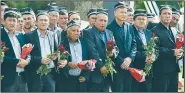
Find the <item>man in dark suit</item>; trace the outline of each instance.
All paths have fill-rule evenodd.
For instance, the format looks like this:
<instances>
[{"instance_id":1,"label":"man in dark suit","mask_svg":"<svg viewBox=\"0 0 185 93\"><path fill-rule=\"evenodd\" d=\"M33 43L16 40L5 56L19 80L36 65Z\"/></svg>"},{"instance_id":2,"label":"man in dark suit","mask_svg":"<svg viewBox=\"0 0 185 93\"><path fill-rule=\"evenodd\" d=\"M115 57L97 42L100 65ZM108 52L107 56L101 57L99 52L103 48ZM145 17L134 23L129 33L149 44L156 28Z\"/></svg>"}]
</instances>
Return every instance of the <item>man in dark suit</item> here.
<instances>
[{"instance_id":1,"label":"man in dark suit","mask_svg":"<svg viewBox=\"0 0 185 93\"><path fill-rule=\"evenodd\" d=\"M146 11L141 9L139 9L134 12L134 25L132 25L132 27L134 31L135 36L137 45L137 50L134 62L133 63L134 68L135 68L139 69L144 70L145 66L145 64L154 62L154 59L153 59L145 54L144 45L147 45L147 42L149 42L151 38L152 33L150 33L152 32L146 29L147 22L147 18ZM151 68L150 74L146 76L146 81L142 82L139 82L134 79L133 78L132 85L132 92L149 92L151 91L152 79L152 70Z\"/></svg>"},{"instance_id":2,"label":"man in dark suit","mask_svg":"<svg viewBox=\"0 0 185 93\"><path fill-rule=\"evenodd\" d=\"M83 39L81 38L80 37L80 23L79 23L75 21L71 20L67 25L67 36L61 41L61 45L63 45L67 51L68 51L70 55L67 61L61 60L59 66L59 67L63 68L65 66L64 62L65 62L69 63L67 64L69 69L67 71L68 76L66 80L61 80L62 77L59 77L57 82L55 83L58 83L58 88L61 89L63 85L64 86L67 86L68 92L83 92L87 91L87 83L89 76L89 71L87 70L82 70L79 68L78 68L77 64L82 61L88 59L88 54L87 47Z\"/></svg>"},{"instance_id":3,"label":"man in dark suit","mask_svg":"<svg viewBox=\"0 0 185 93\"><path fill-rule=\"evenodd\" d=\"M84 31L84 38L87 44L89 56L90 56L90 59L95 59L97 60L96 67L90 74L89 85L89 91L94 92L92 91L101 92L109 92L109 87L110 83L112 80L109 74L107 77L103 77L103 75L102 74L107 72L107 68L105 67L106 49L106 42L109 40L114 40L113 37L112 33L108 30L107 31L106 26L108 21L108 17L107 14L108 14L106 9L97 9L98 14L97 15L97 19L94 26L86 31Z\"/></svg>"},{"instance_id":4,"label":"man in dark suit","mask_svg":"<svg viewBox=\"0 0 185 93\"><path fill-rule=\"evenodd\" d=\"M47 30L47 29L49 25L49 21L48 14L43 12L41 13L39 13L36 18L36 22L38 29L37 29L32 32L26 33L25 36L25 41L26 43L30 43L34 45L34 47L30 55L31 55L31 60L29 65L27 69L28 71L29 76L28 79L28 91L33 92L54 92L55 90L55 85L54 76L55 70L54 68L55 66L53 62L56 58L57 57L52 57L51 59L46 56L54 52L55 49L56 51L56 45L55 36L53 32ZM36 72L38 69L42 64L48 64L48 69L51 69L51 72L46 75L42 76L42 77Z\"/></svg>"},{"instance_id":5,"label":"man in dark suit","mask_svg":"<svg viewBox=\"0 0 185 93\"><path fill-rule=\"evenodd\" d=\"M59 10L59 16L58 25L61 30L61 32L58 38L58 41L60 44L61 40L63 40L63 39L66 35L67 30L68 16L68 12L65 7L60 7Z\"/></svg>"},{"instance_id":6,"label":"man in dark suit","mask_svg":"<svg viewBox=\"0 0 185 93\"><path fill-rule=\"evenodd\" d=\"M127 18L127 9L126 5L120 2L114 6L115 12L114 10L115 19L108 25L107 29L111 30L112 31L117 45L119 50L119 58L118 56L115 60L115 68L117 71L117 72L114 76L114 83L112 87L112 91L115 92L129 92L131 91L132 77L129 71L128 72L128 68L132 66L132 61L133 61L136 54L136 43L134 34L130 24L126 22Z\"/></svg>"},{"instance_id":7,"label":"man in dark suit","mask_svg":"<svg viewBox=\"0 0 185 93\"><path fill-rule=\"evenodd\" d=\"M4 17L5 24L4 28L1 29L1 41L4 42L5 42L7 48L9 48L6 52L5 50L5 55L3 59L3 63L1 65L1 75L5 77L3 79L1 82L1 86L2 92L27 92L26 75L26 70L24 69L28 64L30 60L30 57L27 57L27 59L21 59L21 48L24 44L24 39L23 34L16 34L16 28L18 15L16 11L15 11L10 8L11 9L6 8L5 10Z\"/></svg>"},{"instance_id":8,"label":"man in dark suit","mask_svg":"<svg viewBox=\"0 0 185 93\"><path fill-rule=\"evenodd\" d=\"M172 11L170 7L168 6L163 6L160 10L160 23L154 28L152 30L159 39L158 38L159 55L158 59L153 65L153 76L154 74L152 86L152 91L163 92L177 92L178 90L178 73L180 70L178 64L176 60L180 58L182 56L183 50L184 49L176 49L175 39L170 26L170 22L172 18Z\"/></svg>"}]
</instances>

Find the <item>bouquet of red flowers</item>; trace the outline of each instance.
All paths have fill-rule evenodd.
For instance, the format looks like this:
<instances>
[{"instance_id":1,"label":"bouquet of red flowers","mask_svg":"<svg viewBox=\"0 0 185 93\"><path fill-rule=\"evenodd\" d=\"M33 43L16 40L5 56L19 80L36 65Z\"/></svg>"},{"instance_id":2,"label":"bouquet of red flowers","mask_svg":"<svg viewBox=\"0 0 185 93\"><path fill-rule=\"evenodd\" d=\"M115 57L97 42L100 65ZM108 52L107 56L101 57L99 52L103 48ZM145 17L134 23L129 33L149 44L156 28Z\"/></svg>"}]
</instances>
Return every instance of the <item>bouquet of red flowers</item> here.
<instances>
[{"instance_id":1,"label":"bouquet of red flowers","mask_svg":"<svg viewBox=\"0 0 185 93\"><path fill-rule=\"evenodd\" d=\"M64 46L63 45L59 45L58 48L60 55L60 60L67 60L67 59L70 55L68 51L66 51Z\"/></svg>"},{"instance_id":2,"label":"bouquet of red flowers","mask_svg":"<svg viewBox=\"0 0 185 93\"><path fill-rule=\"evenodd\" d=\"M109 53L113 51L115 42L112 40L110 40L106 42L107 50L106 48L106 53L105 66L107 70L107 73L104 73L103 76L105 77L110 73L111 74L116 73L116 71L113 67L114 63L108 55L109 55Z\"/></svg>"},{"instance_id":3,"label":"bouquet of red flowers","mask_svg":"<svg viewBox=\"0 0 185 93\"><path fill-rule=\"evenodd\" d=\"M26 44L22 47L21 58L24 59L29 55L32 50L34 46L35 45L33 45L29 43L27 44Z\"/></svg>"},{"instance_id":4,"label":"bouquet of red flowers","mask_svg":"<svg viewBox=\"0 0 185 93\"><path fill-rule=\"evenodd\" d=\"M5 42L1 42L1 55L2 59L1 57L1 62L3 62L4 52L9 50L10 49L6 47L6 43Z\"/></svg>"},{"instance_id":5,"label":"bouquet of red flowers","mask_svg":"<svg viewBox=\"0 0 185 93\"><path fill-rule=\"evenodd\" d=\"M151 57L154 62L156 56L156 54L155 56L157 45L156 44L158 40L158 36L157 38L154 33L152 33L152 37L148 43L147 41L147 45L144 45L145 53L145 55ZM152 67L152 63L146 63L145 66L144 70L147 76L148 74L149 76L150 71Z\"/></svg>"},{"instance_id":6,"label":"bouquet of red flowers","mask_svg":"<svg viewBox=\"0 0 185 93\"><path fill-rule=\"evenodd\" d=\"M178 49L182 48L182 47L184 43L184 35L182 34L178 34L176 38L176 48Z\"/></svg>"},{"instance_id":7,"label":"bouquet of red flowers","mask_svg":"<svg viewBox=\"0 0 185 93\"><path fill-rule=\"evenodd\" d=\"M95 67L96 62L97 61L93 59L91 60L86 60L79 63L78 62L78 67L83 70L89 70L93 71Z\"/></svg>"},{"instance_id":8,"label":"bouquet of red flowers","mask_svg":"<svg viewBox=\"0 0 185 93\"><path fill-rule=\"evenodd\" d=\"M67 60L70 55L68 51L66 51L64 46L63 45L59 45L58 47L58 51L60 54L60 55L59 59L62 60ZM58 66L56 71L59 72L59 68Z\"/></svg>"},{"instance_id":9,"label":"bouquet of red flowers","mask_svg":"<svg viewBox=\"0 0 185 93\"><path fill-rule=\"evenodd\" d=\"M138 69L134 68L130 68L128 69L132 76L139 82L144 82L145 81L145 77L146 75L143 71L143 70Z\"/></svg>"},{"instance_id":10,"label":"bouquet of red flowers","mask_svg":"<svg viewBox=\"0 0 185 93\"><path fill-rule=\"evenodd\" d=\"M6 43L5 42L1 42L1 60L0 61L3 62L3 58L6 50L7 51L10 49L6 47ZM4 77L5 76L1 76L0 79L2 80Z\"/></svg>"}]
</instances>

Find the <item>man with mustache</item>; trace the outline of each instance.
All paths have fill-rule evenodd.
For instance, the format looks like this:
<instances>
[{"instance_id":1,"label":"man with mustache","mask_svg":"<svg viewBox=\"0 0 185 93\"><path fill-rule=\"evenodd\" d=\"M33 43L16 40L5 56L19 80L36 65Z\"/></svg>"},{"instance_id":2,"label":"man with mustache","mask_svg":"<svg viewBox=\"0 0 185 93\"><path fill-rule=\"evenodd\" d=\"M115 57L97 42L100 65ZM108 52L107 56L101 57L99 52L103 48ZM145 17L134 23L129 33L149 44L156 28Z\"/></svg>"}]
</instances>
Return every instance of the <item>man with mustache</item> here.
<instances>
[{"instance_id":1,"label":"man with mustache","mask_svg":"<svg viewBox=\"0 0 185 93\"><path fill-rule=\"evenodd\" d=\"M21 12L23 17L24 22L23 20L24 24L24 31L25 33L30 32L36 29L35 22L36 21L35 14L31 8L27 7L22 9L21 8Z\"/></svg>"}]
</instances>

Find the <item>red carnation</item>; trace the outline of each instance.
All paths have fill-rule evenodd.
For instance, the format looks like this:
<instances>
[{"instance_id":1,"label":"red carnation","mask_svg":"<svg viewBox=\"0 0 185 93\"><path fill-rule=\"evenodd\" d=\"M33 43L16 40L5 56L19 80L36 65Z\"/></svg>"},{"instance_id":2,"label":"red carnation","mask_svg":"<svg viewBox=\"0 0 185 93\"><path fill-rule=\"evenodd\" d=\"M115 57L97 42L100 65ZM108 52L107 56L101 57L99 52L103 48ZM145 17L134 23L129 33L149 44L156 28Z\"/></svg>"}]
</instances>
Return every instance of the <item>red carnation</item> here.
<instances>
[{"instance_id":1,"label":"red carnation","mask_svg":"<svg viewBox=\"0 0 185 93\"><path fill-rule=\"evenodd\" d=\"M5 46L5 42L1 42L1 45L4 46Z\"/></svg>"},{"instance_id":2,"label":"red carnation","mask_svg":"<svg viewBox=\"0 0 185 93\"><path fill-rule=\"evenodd\" d=\"M114 41L112 40L110 40L106 42L107 48L108 51L112 51L114 48Z\"/></svg>"},{"instance_id":3,"label":"red carnation","mask_svg":"<svg viewBox=\"0 0 185 93\"><path fill-rule=\"evenodd\" d=\"M63 53L65 51L65 47L63 45L59 45L58 48L61 53Z\"/></svg>"}]
</instances>

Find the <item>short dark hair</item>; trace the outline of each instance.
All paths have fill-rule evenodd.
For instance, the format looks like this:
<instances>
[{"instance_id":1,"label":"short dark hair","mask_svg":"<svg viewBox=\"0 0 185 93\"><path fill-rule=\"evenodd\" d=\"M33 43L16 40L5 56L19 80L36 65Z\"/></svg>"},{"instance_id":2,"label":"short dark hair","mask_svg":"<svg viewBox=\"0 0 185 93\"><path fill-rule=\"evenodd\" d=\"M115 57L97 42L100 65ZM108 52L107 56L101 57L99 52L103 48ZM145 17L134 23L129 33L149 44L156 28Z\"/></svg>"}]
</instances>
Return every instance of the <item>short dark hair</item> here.
<instances>
[{"instance_id":1,"label":"short dark hair","mask_svg":"<svg viewBox=\"0 0 185 93\"><path fill-rule=\"evenodd\" d=\"M4 14L4 19L5 21L8 17L15 18L16 18L17 20L18 16L16 13L12 12L9 12L7 13Z\"/></svg>"},{"instance_id":2,"label":"short dark hair","mask_svg":"<svg viewBox=\"0 0 185 93\"><path fill-rule=\"evenodd\" d=\"M67 11L59 11L59 15L67 15L68 14Z\"/></svg>"}]
</instances>

